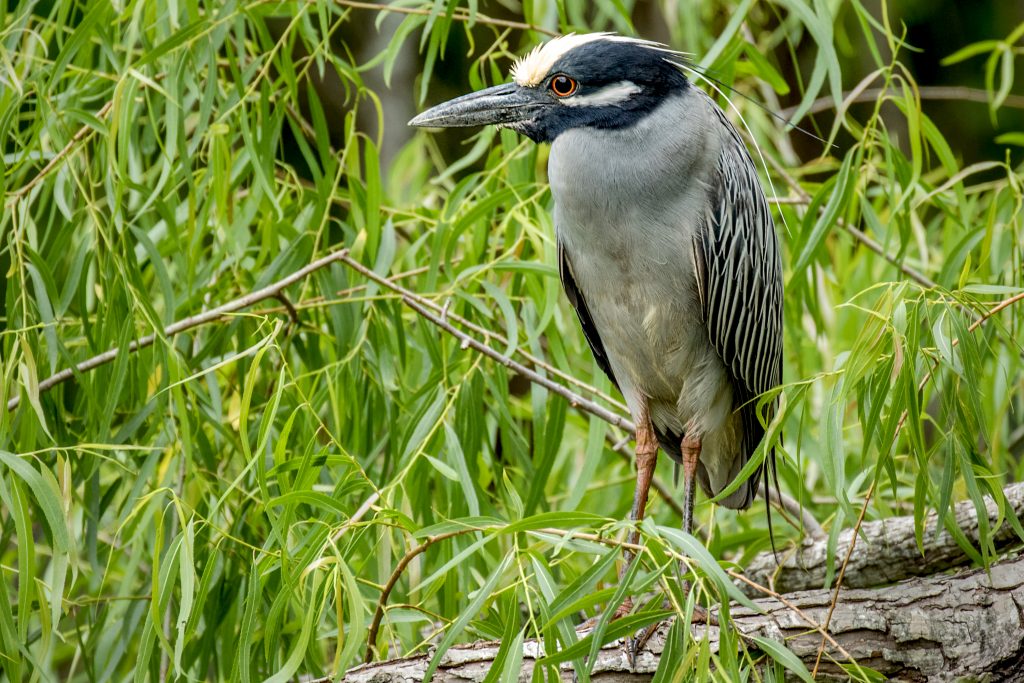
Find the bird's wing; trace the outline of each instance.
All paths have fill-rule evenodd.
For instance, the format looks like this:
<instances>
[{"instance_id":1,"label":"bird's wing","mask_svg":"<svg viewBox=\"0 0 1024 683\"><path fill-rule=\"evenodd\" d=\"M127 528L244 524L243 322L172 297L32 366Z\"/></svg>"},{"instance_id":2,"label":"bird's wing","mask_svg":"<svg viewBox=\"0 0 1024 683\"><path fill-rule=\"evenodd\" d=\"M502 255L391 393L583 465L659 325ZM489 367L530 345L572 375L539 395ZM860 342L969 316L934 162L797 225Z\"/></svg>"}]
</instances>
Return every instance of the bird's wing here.
<instances>
[{"instance_id":1,"label":"bird's wing","mask_svg":"<svg viewBox=\"0 0 1024 683\"><path fill-rule=\"evenodd\" d=\"M750 458L765 433L757 417L755 397L781 384L782 363L782 270L778 242L770 212L753 164L742 141L731 124L716 106L717 111L728 132L712 182L711 197L702 230L694 237L694 256L697 285L709 338L730 374L743 422L743 456ZM773 404L768 411L769 420L774 412Z\"/></svg>"},{"instance_id":2,"label":"bird's wing","mask_svg":"<svg viewBox=\"0 0 1024 683\"><path fill-rule=\"evenodd\" d=\"M566 296L576 312L586 339L599 366L617 387L618 385L611 369L609 361L596 327L585 300L575 280L570 258L560 241L557 248L558 254L559 274Z\"/></svg>"}]
</instances>

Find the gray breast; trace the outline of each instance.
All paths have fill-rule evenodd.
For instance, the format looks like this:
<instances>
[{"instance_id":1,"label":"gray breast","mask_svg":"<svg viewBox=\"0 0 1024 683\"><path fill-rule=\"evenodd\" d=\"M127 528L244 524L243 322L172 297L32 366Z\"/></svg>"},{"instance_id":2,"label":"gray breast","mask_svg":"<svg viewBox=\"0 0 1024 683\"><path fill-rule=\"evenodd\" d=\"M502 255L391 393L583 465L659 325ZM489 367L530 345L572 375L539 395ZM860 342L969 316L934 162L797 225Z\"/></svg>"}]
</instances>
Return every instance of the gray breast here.
<instances>
[{"instance_id":1,"label":"gray breast","mask_svg":"<svg viewBox=\"0 0 1024 683\"><path fill-rule=\"evenodd\" d=\"M637 391L649 397L652 420L659 429L681 433L688 427L706 435L702 463L711 465L716 440L728 437L732 400L731 386L725 369L708 340L696 288L693 261L693 237L702 226L711 180L722 148L721 132L707 123L716 119L706 109L714 104L692 88L668 100L634 127L618 130L574 129L561 134L553 144L547 169L554 199L557 237L571 260L575 280L590 310L614 374L635 415Z\"/></svg>"}]
</instances>

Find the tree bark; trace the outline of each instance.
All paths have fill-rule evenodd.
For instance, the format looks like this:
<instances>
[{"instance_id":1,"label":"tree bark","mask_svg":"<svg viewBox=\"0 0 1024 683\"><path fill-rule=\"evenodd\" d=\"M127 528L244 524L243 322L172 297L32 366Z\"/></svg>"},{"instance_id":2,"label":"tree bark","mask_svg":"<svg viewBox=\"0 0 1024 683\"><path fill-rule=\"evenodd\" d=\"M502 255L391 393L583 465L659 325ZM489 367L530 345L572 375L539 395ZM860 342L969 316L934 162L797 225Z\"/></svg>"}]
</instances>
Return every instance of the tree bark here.
<instances>
[{"instance_id":1,"label":"tree bark","mask_svg":"<svg viewBox=\"0 0 1024 683\"><path fill-rule=\"evenodd\" d=\"M832 616L829 634L858 664L874 669L891 680L913 682L952 681L967 677L989 681L1016 681L1024 678L1024 556L994 564L989 571L973 570L951 575L910 579L882 589L843 589ZM800 613L776 599L755 600L763 613L732 605L732 626L745 636L760 636L782 642L812 669L823 637L809 626L805 617L817 624L824 623L832 597L831 590L811 590L784 595L786 602L799 609ZM649 680L657 668L665 643L667 625L659 628L640 654L632 671L618 642L605 645L594 663L592 679L605 682ZM499 649L497 642L480 642L451 648L444 656L434 678L439 681L482 681ZM421 681L430 656L421 655L361 666L347 672L343 680L352 683L373 683ZM819 671L820 680L847 680L837 662L844 661L840 651L828 644ZM524 643L524 657L520 680L528 681L543 647L535 641ZM718 627L694 625L693 638L708 639L713 649L718 647ZM573 671L566 664L561 668L563 680L572 680Z\"/></svg>"},{"instance_id":2,"label":"tree bark","mask_svg":"<svg viewBox=\"0 0 1024 683\"><path fill-rule=\"evenodd\" d=\"M938 519L934 513L926 518L923 536L923 552L917 547L913 517L897 517L864 523L844 575L843 587L860 588L883 585L916 576L928 576L971 563L970 559L945 527L937 533ZM744 574L757 584L770 587L780 593L824 588L827 568L828 539L808 542L799 547L778 551L778 562L772 552L763 553L754 558L744 570ZM975 548L978 544L978 518L976 509L970 500L954 505L951 521ZM1015 483L1003 489L1007 504L1006 514L1024 520L1024 483ZM991 535L997 552L1020 540L1011 525L1005 520ZM840 533L834 555L837 565L845 556L853 536L853 529L848 529ZM998 510L991 497L985 497L990 528L995 526ZM739 583L739 587L750 597L760 597L760 593L750 586Z\"/></svg>"},{"instance_id":3,"label":"tree bark","mask_svg":"<svg viewBox=\"0 0 1024 683\"><path fill-rule=\"evenodd\" d=\"M896 681L945 681L968 677L996 681L1024 680L1024 556L993 564L989 573L979 569L941 577L936 574L971 562L968 556L934 514L926 519L921 552L917 544L912 516L865 523L846 570L840 598L831 617L829 634L842 650L827 644L818 673L826 680L847 678L837 663L845 661L843 650L862 666L869 667ZM757 556L748 566L745 576L782 594L781 599L755 599L762 614L736 605L731 606L732 624L742 635L769 638L783 643L812 669L823 637L813 626L826 622L833 591L825 588L827 540L815 540L779 554L780 564L771 552ZM619 644L607 644L594 663L593 678L603 681L646 680L657 668L668 628L662 627L654 634L631 671ZM500 645L492 641L452 647L444 656L435 678L444 681L475 681L484 679ZM362 666L348 672L344 680L355 682L422 681L430 656L422 655ZM978 516L969 500L955 505L950 519L972 545L978 544ZM1007 514L1024 519L1024 482L1006 487ZM530 680L536 659L543 655L537 641L526 642L521 680ZM991 535L998 551L1020 540L1006 520ZM694 625L693 637L705 639L717 650L718 627ZM852 529L840 533L834 557L843 558L852 539ZM998 510L993 500L986 499L989 525L995 527ZM762 595L754 587L737 583L753 599ZM563 678L572 679L571 669L563 667Z\"/></svg>"}]
</instances>

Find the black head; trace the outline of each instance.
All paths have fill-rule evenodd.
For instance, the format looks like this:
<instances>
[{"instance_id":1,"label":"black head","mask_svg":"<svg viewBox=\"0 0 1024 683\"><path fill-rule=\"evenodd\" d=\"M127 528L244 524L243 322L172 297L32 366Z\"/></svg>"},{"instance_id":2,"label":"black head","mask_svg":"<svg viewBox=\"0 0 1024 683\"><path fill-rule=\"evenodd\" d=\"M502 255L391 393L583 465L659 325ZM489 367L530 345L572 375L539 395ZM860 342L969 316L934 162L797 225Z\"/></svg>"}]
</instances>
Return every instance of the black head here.
<instances>
[{"instance_id":1,"label":"black head","mask_svg":"<svg viewBox=\"0 0 1024 683\"><path fill-rule=\"evenodd\" d=\"M513 82L469 94L434 107L414 118L409 125L425 127L453 127L495 124L515 130L538 142L549 142L568 129L584 127L611 129L631 126L655 109L664 99L688 86L687 80L672 60L682 57L657 43L603 33L558 37L540 46L516 63L512 70Z\"/></svg>"}]
</instances>

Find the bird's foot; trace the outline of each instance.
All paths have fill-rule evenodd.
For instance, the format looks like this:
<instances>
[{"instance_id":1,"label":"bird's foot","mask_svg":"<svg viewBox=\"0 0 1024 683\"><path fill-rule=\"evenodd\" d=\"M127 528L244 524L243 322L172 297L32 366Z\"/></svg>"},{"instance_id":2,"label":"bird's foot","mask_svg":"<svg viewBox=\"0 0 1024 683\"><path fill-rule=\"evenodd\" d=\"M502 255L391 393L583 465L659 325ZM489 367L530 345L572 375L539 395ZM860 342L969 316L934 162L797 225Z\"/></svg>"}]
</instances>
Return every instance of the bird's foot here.
<instances>
[{"instance_id":1,"label":"bird's foot","mask_svg":"<svg viewBox=\"0 0 1024 683\"><path fill-rule=\"evenodd\" d=\"M647 626L636 635L625 639L626 656L631 670L635 671L637 657L652 637L662 625L670 623L675 617L670 618ZM714 626L718 625L717 617L702 606L695 605L691 617L691 624L697 623ZM666 609L671 608L666 603Z\"/></svg>"},{"instance_id":2,"label":"bird's foot","mask_svg":"<svg viewBox=\"0 0 1024 683\"><path fill-rule=\"evenodd\" d=\"M632 598L628 595L623 602L618 607L609 621L613 621L623 617L631 611L633 606ZM577 633L590 631L594 629L602 617L602 615L598 615L585 621L576 627Z\"/></svg>"},{"instance_id":3,"label":"bird's foot","mask_svg":"<svg viewBox=\"0 0 1024 683\"><path fill-rule=\"evenodd\" d=\"M637 658L652 637L662 625L671 622L671 618L649 625L634 635L623 638L622 645L622 650L631 671L637 671ZM690 623L697 623L718 626L718 621L716 616L700 605L694 605ZM631 597L627 597L619 606L611 617L610 622L619 619L627 615L632 610L633 604ZM594 629L601 619L601 614L587 620L576 627L577 633L585 633ZM664 608L671 609L667 602Z\"/></svg>"},{"instance_id":4,"label":"bird's foot","mask_svg":"<svg viewBox=\"0 0 1024 683\"><path fill-rule=\"evenodd\" d=\"M691 623L700 623L712 626L718 626L718 621L716 616L703 607L695 604L691 619Z\"/></svg>"},{"instance_id":5,"label":"bird's foot","mask_svg":"<svg viewBox=\"0 0 1024 683\"><path fill-rule=\"evenodd\" d=\"M635 671L635 653L637 650L633 645L634 637L628 636L623 639L622 647L624 656L628 659L630 669ZM613 621L621 618L627 615L632 610L633 604L632 597L627 596L625 600L621 603L612 615L609 621ZM602 617L602 615L598 615L587 620L575 628L578 634L587 632L593 630L597 625Z\"/></svg>"}]
</instances>

